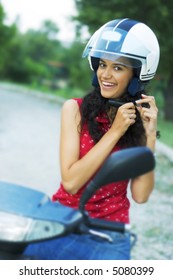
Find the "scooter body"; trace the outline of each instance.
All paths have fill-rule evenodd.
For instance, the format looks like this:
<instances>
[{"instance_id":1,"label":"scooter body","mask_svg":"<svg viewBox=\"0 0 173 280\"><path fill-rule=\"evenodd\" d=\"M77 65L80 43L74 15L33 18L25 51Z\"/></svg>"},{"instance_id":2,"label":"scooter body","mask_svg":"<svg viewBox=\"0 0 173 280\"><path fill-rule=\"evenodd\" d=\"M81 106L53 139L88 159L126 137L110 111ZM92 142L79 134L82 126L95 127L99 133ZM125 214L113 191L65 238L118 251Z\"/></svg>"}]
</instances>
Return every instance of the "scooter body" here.
<instances>
[{"instance_id":1,"label":"scooter body","mask_svg":"<svg viewBox=\"0 0 173 280\"><path fill-rule=\"evenodd\" d=\"M98 189L109 183L133 178L150 171L154 169L155 165L155 160L152 152L147 147L142 147L138 148L130 148L111 154L100 169L96 175L87 186L81 197L79 204L79 209L73 209L55 202L52 202L50 198L42 192L37 191L29 188L6 182L0 182L0 259L14 259L25 258L22 254L28 244L56 238L72 233L83 234L87 233L96 234L98 233L92 229L104 229L112 231L118 231L123 232L127 229L129 229L129 225L125 225L121 223L108 222L108 221L90 218L85 210L85 205L95 192Z\"/></svg>"},{"instance_id":2,"label":"scooter body","mask_svg":"<svg viewBox=\"0 0 173 280\"><path fill-rule=\"evenodd\" d=\"M25 248L29 243L38 242L42 240L51 239L55 237L65 235L73 231L76 226L82 221L82 215L80 211L62 205L58 203L53 203L48 196L41 192L26 187L4 182L0 182L0 190L1 194L0 199L0 248L0 252L4 251L18 254L22 253Z\"/></svg>"}]
</instances>

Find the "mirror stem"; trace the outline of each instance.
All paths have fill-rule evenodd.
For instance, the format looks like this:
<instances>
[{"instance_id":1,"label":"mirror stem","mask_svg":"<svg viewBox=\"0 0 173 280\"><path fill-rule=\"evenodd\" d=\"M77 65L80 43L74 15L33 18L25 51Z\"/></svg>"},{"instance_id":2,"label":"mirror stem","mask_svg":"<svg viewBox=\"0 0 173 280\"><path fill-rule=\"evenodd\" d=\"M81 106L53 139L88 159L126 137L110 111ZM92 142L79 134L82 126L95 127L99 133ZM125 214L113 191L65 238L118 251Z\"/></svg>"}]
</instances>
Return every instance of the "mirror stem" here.
<instances>
[{"instance_id":1,"label":"mirror stem","mask_svg":"<svg viewBox=\"0 0 173 280\"><path fill-rule=\"evenodd\" d=\"M93 181L91 180L88 185L87 188L87 192L84 191L81 197L79 205L79 210L81 211L82 215L87 216L87 215L84 210L85 210L85 205L87 201L91 198L93 194L95 189L97 189L97 187Z\"/></svg>"}]
</instances>

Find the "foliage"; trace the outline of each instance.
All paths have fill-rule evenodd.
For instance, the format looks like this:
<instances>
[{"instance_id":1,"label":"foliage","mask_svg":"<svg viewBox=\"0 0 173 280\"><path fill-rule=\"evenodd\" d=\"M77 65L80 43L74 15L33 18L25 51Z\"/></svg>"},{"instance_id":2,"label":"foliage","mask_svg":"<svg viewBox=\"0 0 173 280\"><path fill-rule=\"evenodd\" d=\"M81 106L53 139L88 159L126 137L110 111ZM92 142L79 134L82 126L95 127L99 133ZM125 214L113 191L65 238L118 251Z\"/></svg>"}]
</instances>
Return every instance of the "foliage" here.
<instances>
[{"instance_id":1,"label":"foliage","mask_svg":"<svg viewBox=\"0 0 173 280\"><path fill-rule=\"evenodd\" d=\"M0 75L1 79L5 79L20 83L40 86L49 88L55 90L60 87L61 81L65 81L63 83L68 89L68 93L70 88L80 88L87 91L90 86L91 82L91 73L87 61L80 58L84 47L81 43L82 42L77 40L68 46L64 46L61 42L57 40L57 36L59 29L55 23L49 20L44 21L39 30L29 30L23 34L20 33L16 25L11 26L7 26L3 23L5 18L2 5L0 5L0 30L2 35L0 39L1 44L0 55L0 64L3 68L0 68ZM3 51L3 50L5 50L5 56Z\"/></svg>"},{"instance_id":2,"label":"foliage","mask_svg":"<svg viewBox=\"0 0 173 280\"><path fill-rule=\"evenodd\" d=\"M20 33L16 24L9 26L4 25L5 14L1 3L0 6L0 78L22 83L39 84L44 84L48 85L53 89L57 89L62 79L68 88L80 88L84 91L88 90L91 86L91 78L92 73L88 65L87 59L80 59L85 46L83 43L83 33L85 29L92 33L104 23L115 18L122 18L126 17L133 18L146 23L152 28L158 37L161 49L161 56L156 83L151 83L151 90L156 91L163 95L164 102L161 102L165 109L164 116L168 119L173 119L173 95L169 94L173 92L173 84L172 80L173 74L173 58L172 54L173 40L172 32L173 18L171 12L173 9L173 1L164 0L142 1L128 0L124 1L120 0L111 0L107 1L99 0L74 0L79 14L71 19L76 22L76 39L71 45L67 46L63 45L63 42L58 41L57 36L59 29L54 22L48 20L42 23L40 29L36 30L29 30L24 34Z\"/></svg>"},{"instance_id":3,"label":"foliage","mask_svg":"<svg viewBox=\"0 0 173 280\"><path fill-rule=\"evenodd\" d=\"M170 121L165 121L163 118L159 117L158 122L158 130L159 130L161 134L161 138L160 140L169 146L173 148L173 139L172 126L172 122Z\"/></svg>"},{"instance_id":4,"label":"foliage","mask_svg":"<svg viewBox=\"0 0 173 280\"><path fill-rule=\"evenodd\" d=\"M86 25L91 33L92 33L99 27L106 22L116 18L132 18L143 22L147 24L151 27L158 37L161 48L161 64L164 65L164 74L170 75L170 69L173 73L172 66L173 62L173 58L170 54L172 49L173 43L172 29L173 21L172 13L173 7L173 1L154 0L152 1L148 0L144 1L128 0L124 1L118 0L111 0L107 1L103 0L75 0L76 6L79 12L79 13L75 18L81 26Z\"/></svg>"},{"instance_id":5,"label":"foliage","mask_svg":"<svg viewBox=\"0 0 173 280\"><path fill-rule=\"evenodd\" d=\"M143 22L150 26L155 33L158 38L161 52L159 68L158 69L158 77L160 81L158 83L162 82L165 86L166 81L166 86L163 92L165 101L165 118L173 120L172 105L173 107L173 95L171 94L173 90L173 66L172 68L173 62L172 50L173 46L173 34L172 30L173 20L172 14L173 8L173 1L163 0L152 0L154 1L147 0L143 1L129 0L124 1L120 0L111 0L107 1L103 0L75 0L76 6L78 10L78 15L74 18L78 23L78 30L82 29L84 25L88 27L89 32L92 33L96 30L102 25L106 22L116 18L132 18Z\"/></svg>"},{"instance_id":6,"label":"foliage","mask_svg":"<svg viewBox=\"0 0 173 280\"><path fill-rule=\"evenodd\" d=\"M69 72L69 86L74 87L81 88L85 90L86 90L90 87L91 83L91 71L89 67L88 62L86 59L82 59L81 56L84 47L81 43L77 42L75 42L64 52L64 56L63 60L65 65Z\"/></svg>"},{"instance_id":7,"label":"foliage","mask_svg":"<svg viewBox=\"0 0 173 280\"><path fill-rule=\"evenodd\" d=\"M40 30L30 30L24 34L16 33L11 42L8 46L8 58L6 61L5 73L5 77L9 77L13 80L19 82L30 82L34 80L39 80L43 77L52 78L52 70L50 71L49 61L58 60L58 49L62 49L60 43L53 38L53 36L57 30L52 22L46 21Z\"/></svg>"},{"instance_id":8,"label":"foliage","mask_svg":"<svg viewBox=\"0 0 173 280\"><path fill-rule=\"evenodd\" d=\"M3 70L6 64L6 62L8 58L9 48L8 48L11 43L11 41L16 31L16 27L17 26L13 25L9 27L8 27L4 24L5 14L2 6L0 3L0 32L1 36L0 37L0 73L1 77L3 74Z\"/></svg>"}]
</instances>

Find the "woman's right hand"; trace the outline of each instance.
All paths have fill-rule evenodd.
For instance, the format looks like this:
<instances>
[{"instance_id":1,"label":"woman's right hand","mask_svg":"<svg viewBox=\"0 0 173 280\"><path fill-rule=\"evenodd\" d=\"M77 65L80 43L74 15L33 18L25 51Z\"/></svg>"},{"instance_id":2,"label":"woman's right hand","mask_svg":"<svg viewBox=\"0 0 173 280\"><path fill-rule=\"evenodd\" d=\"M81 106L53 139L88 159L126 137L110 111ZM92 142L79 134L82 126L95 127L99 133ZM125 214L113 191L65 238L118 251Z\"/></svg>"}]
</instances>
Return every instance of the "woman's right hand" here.
<instances>
[{"instance_id":1,"label":"woman's right hand","mask_svg":"<svg viewBox=\"0 0 173 280\"><path fill-rule=\"evenodd\" d=\"M136 112L135 105L132 103L134 102L128 102L118 108L114 121L113 121L111 129L119 132L121 138L123 136L129 127L130 126L134 124L136 119Z\"/></svg>"}]
</instances>

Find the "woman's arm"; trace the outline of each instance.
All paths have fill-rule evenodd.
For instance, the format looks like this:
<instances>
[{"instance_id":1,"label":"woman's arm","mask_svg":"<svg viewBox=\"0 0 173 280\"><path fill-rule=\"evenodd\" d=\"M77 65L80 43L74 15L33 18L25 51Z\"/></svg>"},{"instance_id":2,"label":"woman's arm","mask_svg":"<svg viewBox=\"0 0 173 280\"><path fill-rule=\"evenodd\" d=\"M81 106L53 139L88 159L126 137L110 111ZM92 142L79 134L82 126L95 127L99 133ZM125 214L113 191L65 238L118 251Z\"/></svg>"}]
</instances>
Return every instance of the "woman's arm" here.
<instances>
[{"instance_id":1,"label":"woman's arm","mask_svg":"<svg viewBox=\"0 0 173 280\"><path fill-rule=\"evenodd\" d=\"M129 103L122 106L123 108L120 109L110 129L90 151L83 157L79 160L80 140L80 129L79 125L81 117L78 105L75 100L69 100L64 103L62 110L61 121L60 151L60 161L62 182L65 188L69 193L74 194L90 179L101 166L112 150L117 142L127 129L135 120L128 117L127 110L129 113L135 112L134 108L132 109L130 108L134 106L133 103Z\"/></svg>"},{"instance_id":2,"label":"woman's arm","mask_svg":"<svg viewBox=\"0 0 173 280\"><path fill-rule=\"evenodd\" d=\"M147 140L146 146L150 148L154 153L155 149L156 138L157 122L157 118L158 110L155 103L154 97L150 96L142 95L142 99L137 101L138 106L139 105L138 109L140 113L142 119L146 134ZM155 180L154 175L154 171L152 171L148 173L138 177L132 180L131 185L131 190L133 199L138 203L143 203L147 201L154 187ZM147 108L140 106L143 103L149 103L150 107L151 108Z\"/></svg>"}]
</instances>

